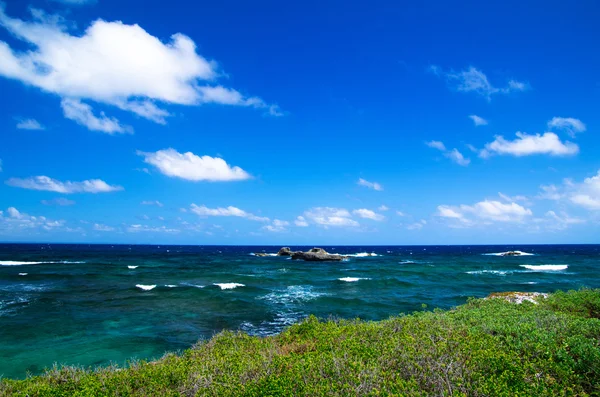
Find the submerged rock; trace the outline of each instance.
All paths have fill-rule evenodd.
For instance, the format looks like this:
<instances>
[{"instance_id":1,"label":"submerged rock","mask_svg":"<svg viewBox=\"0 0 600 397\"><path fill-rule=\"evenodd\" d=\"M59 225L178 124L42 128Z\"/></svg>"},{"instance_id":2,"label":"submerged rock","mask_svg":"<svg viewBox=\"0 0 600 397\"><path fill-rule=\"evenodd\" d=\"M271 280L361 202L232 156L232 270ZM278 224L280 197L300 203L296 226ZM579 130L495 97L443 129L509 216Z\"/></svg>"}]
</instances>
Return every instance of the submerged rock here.
<instances>
[{"instance_id":1,"label":"submerged rock","mask_svg":"<svg viewBox=\"0 0 600 397\"><path fill-rule=\"evenodd\" d=\"M256 253L253 255L260 257L264 257L269 256L268 254L264 253Z\"/></svg>"},{"instance_id":2,"label":"submerged rock","mask_svg":"<svg viewBox=\"0 0 600 397\"><path fill-rule=\"evenodd\" d=\"M314 248L306 252L297 251L291 254L291 259L294 260L317 261L340 261L346 258L338 254L330 254L322 248Z\"/></svg>"}]
</instances>

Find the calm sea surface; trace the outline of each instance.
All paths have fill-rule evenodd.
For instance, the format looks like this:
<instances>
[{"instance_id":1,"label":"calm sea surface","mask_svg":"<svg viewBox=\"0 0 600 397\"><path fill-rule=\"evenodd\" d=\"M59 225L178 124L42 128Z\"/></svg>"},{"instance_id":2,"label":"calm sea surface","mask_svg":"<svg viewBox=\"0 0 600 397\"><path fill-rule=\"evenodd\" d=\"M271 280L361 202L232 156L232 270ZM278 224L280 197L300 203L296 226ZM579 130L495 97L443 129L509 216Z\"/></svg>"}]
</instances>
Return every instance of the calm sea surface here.
<instances>
[{"instance_id":1,"label":"calm sea surface","mask_svg":"<svg viewBox=\"0 0 600 397\"><path fill-rule=\"evenodd\" d=\"M241 330L254 335L271 335L309 315L376 320L421 309L423 302L430 307L448 308L464 303L468 297L483 297L493 292L518 290L548 292L586 287L600 288L600 245L496 246L438 246L324 247L328 252L355 255L340 263L311 263L280 257L257 257L253 253L276 253L279 247L214 246L171 246L0 244L0 376L20 379L28 373L36 374L55 363L91 366L112 363L124 364L129 358L150 359L160 357L164 352L181 350L224 329ZM516 249L532 255L505 258L494 254ZM293 246L292 250L313 248ZM373 252L376 256L362 256Z\"/></svg>"}]
</instances>

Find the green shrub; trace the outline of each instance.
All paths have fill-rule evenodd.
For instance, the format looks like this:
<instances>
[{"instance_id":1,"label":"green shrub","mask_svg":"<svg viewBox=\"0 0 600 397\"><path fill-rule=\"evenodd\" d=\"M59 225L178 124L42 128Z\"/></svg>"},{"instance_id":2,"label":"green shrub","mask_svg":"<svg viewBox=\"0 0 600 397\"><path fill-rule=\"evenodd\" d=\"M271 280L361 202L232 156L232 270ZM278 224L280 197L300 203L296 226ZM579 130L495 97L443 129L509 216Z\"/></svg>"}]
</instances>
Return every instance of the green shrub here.
<instances>
[{"instance_id":1,"label":"green shrub","mask_svg":"<svg viewBox=\"0 0 600 397\"><path fill-rule=\"evenodd\" d=\"M535 304L526 302L517 306L502 299L473 300L450 311L418 312L377 322L354 320L321 321L312 316L276 336L264 338L252 337L242 333L224 332L207 341L199 343L179 356L170 354L155 362L132 362L125 368L110 367L92 370L72 367L54 368L41 375L22 380L1 380L0 395L17 396L335 396L381 395L422 396L600 396L600 290L581 290L553 294Z\"/></svg>"}]
</instances>

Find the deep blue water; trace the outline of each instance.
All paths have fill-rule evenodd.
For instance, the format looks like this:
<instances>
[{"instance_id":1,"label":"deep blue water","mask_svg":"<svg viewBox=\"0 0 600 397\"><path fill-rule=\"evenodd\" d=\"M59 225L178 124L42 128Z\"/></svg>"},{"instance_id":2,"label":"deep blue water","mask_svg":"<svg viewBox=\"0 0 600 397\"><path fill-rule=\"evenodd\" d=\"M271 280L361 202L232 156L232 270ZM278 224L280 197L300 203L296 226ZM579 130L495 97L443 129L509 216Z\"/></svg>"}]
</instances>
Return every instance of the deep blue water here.
<instances>
[{"instance_id":1,"label":"deep blue water","mask_svg":"<svg viewBox=\"0 0 600 397\"><path fill-rule=\"evenodd\" d=\"M181 350L224 329L241 330L256 335L273 334L309 315L377 320L421 309L423 302L430 308L448 308L464 303L468 297L483 297L492 292L509 291L548 292L586 287L600 288L600 245L496 246L440 246L322 247L330 252L344 254L375 253L374 257L354 257L339 263L311 263L279 257L256 257L253 252L275 253L280 247L12 244L0 244L0 375L15 378L38 373L55 362L88 366L122 363L131 358L148 359L160 357L164 352ZM533 255L510 257L488 255L511 250L519 250ZM293 246L293 250L312 248Z\"/></svg>"}]
</instances>

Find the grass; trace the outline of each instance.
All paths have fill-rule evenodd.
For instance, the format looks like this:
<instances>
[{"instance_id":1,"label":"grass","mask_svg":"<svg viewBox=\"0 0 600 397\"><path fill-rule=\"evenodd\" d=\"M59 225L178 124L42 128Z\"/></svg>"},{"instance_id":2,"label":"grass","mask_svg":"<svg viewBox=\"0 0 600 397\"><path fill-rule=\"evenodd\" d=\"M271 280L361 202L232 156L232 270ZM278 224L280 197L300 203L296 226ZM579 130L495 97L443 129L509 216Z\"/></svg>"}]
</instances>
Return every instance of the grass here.
<instances>
[{"instance_id":1,"label":"grass","mask_svg":"<svg viewBox=\"0 0 600 397\"><path fill-rule=\"evenodd\" d=\"M5 396L359 396L600 396L600 290L584 290L554 293L535 304L528 302L518 305L507 302L503 299L473 300L450 311L420 312L377 322L367 322L358 320L324 321L311 317L276 336L265 338L251 337L243 333L224 332L205 342L201 342L179 355L169 354L154 362L134 362L125 368L84 369L71 367L54 368L41 375L22 380L0 380L0 395Z\"/></svg>"}]
</instances>

